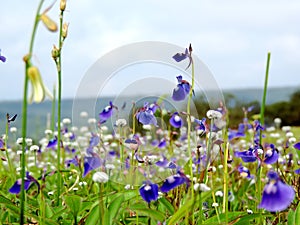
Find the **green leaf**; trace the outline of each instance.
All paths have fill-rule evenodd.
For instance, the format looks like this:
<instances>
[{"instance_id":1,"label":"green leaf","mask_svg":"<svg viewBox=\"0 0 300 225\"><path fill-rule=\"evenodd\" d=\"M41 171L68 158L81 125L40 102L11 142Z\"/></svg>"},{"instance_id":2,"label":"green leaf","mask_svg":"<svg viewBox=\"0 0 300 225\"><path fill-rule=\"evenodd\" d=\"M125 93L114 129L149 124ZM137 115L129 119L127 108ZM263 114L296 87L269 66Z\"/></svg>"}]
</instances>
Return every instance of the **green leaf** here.
<instances>
[{"instance_id":1,"label":"green leaf","mask_svg":"<svg viewBox=\"0 0 300 225\"><path fill-rule=\"evenodd\" d=\"M169 214L173 215L175 211L174 206L165 198L160 198L159 200L158 198L158 202L169 212Z\"/></svg>"},{"instance_id":2,"label":"green leaf","mask_svg":"<svg viewBox=\"0 0 300 225\"><path fill-rule=\"evenodd\" d=\"M295 212L295 225L300 225L300 205L299 203Z\"/></svg>"},{"instance_id":3,"label":"green leaf","mask_svg":"<svg viewBox=\"0 0 300 225\"><path fill-rule=\"evenodd\" d=\"M162 212L155 210L146 208L142 208L132 209L132 206L129 208L135 211L140 215L143 215L149 217L154 220L159 221L163 221L165 220L165 216Z\"/></svg>"},{"instance_id":4,"label":"green leaf","mask_svg":"<svg viewBox=\"0 0 300 225\"><path fill-rule=\"evenodd\" d=\"M68 195L70 196L65 196L65 202L70 209L72 214L76 217L81 208L82 202L82 200L80 196L74 195Z\"/></svg>"},{"instance_id":5,"label":"green leaf","mask_svg":"<svg viewBox=\"0 0 300 225\"><path fill-rule=\"evenodd\" d=\"M110 204L107 211L106 211L105 215L104 224L113 224L113 220L117 218L117 215L123 202L124 202L124 195L119 195L121 196L117 196Z\"/></svg>"},{"instance_id":6,"label":"green leaf","mask_svg":"<svg viewBox=\"0 0 300 225\"><path fill-rule=\"evenodd\" d=\"M288 225L295 225L295 212L291 209L290 208L288 215L288 223L287 221Z\"/></svg>"},{"instance_id":7,"label":"green leaf","mask_svg":"<svg viewBox=\"0 0 300 225\"><path fill-rule=\"evenodd\" d=\"M85 225L95 225L99 224L100 218L99 209L99 205L96 205L91 211L88 216L85 222Z\"/></svg>"}]
</instances>

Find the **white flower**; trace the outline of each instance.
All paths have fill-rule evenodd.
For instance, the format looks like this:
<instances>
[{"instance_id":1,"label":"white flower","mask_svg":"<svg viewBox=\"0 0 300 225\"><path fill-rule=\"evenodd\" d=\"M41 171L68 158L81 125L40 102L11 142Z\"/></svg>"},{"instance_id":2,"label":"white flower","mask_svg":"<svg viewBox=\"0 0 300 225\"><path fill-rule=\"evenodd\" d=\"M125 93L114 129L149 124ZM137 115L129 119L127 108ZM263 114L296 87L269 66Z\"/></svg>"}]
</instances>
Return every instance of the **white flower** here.
<instances>
[{"instance_id":1,"label":"white flower","mask_svg":"<svg viewBox=\"0 0 300 225\"><path fill-rule=\"evenodd\" d=\"M45 135L51 135L53 133L52 130L48 129L47 129L44 131Z\"/></svg>"},{"instance_id":2,"label":"white flower","mask_svg":"<svg viewBox=\"0 0 300 225\"><path fill-rule=\"evenodd\" d=\"M218 203L214 202L212 205L212 207L218 207L220 205Z\"/></svg>"},{"instance_id":3,"label":"white flower","mask_svg":"<svg viewBox=\"0 0 300 225\"><path fill-rule=\"evenodd\" d=\"M89 118L88 121L89 124L96 124L96 122L97 122L95 118Z\"/></svg>"},{"instance_id":4,"label":"white flower","mask_svg":"<svg viewBox=\"0 0 300 225\"><path fill-rule=\"evenodd\" d=\"M283 126L282 129L282 131L287 132L291 130L291 127L289 126Z\"/></svg>"},{"instance_id":5,"label":"white flower","mask_svg":"<svg viewBox=\"0 0 300 225\"><path fill-rule=\"evenodd\" d=\"M209 119L220 119L222 117L222 113L218 111L214 110L208 110L206 114Z\"/></svg>"},{"instance_id":6,"label":"white flower","mask_svg":"<svg viewBox=\"0 0 300 225\"><path fill-rule=\"evenodd\" d=\"M124 119L118 119L116 122L116 126L119 127L123 127L127 125L127 121Z\"/></svg>"},{"instance_id":7,"label":"white flower","mask_svg":"<svg viewBox=\"0 0 300 225\"><path fill-rule=\"evenodd\" d=\"M143 129L146 130L151 130L151 125L150 124L148 125L143 125Z\"/></svg>"},{"instance_id":8,"label":"white flower","mask_svg":"<svg viewBox=\"0 0 300 225\"><path fill-rule=\"evenodd\" d=\"M17 144L22 145L23 141L23 138L18 138L16 142Z\"/></svg>"},{"instance_id":9,"label":"white flower","mask_svg":"<svg viewBox=\"0 0 300 225\"><path fill-rule=\"evenodd\" d=\"M92 178L94 182L102 183L106 183L108 180L109 179L107 174L104 172L98 172L94 173Z\"/></svg>"},{"instance_id":10,"label":"white flower","mask_svg":"<svg viewBox=\"0 0 300 225\"><path fill-rule=\"evenodd\" d=\"M199 190L203 192L209 191L212 189L206 185L207 184L201 183L199 185Z\"/></svg>"},{"instance_id":11,"label":"white flower","mask_svg":"<svg viewBox=\"0 0 300 225\"><path fill-rule=\"evenodd\" d=\"M71 123L71 119L69 118L64 118L62 121L63 124L70 124Z\"/></svg>"},{"instance_id":12,"label":"white flower","mask_svg":"<svg viewBox=\"0 0 300 225\"><path fill-rule=\"evenodd\" d=\"M294 136L295 135L291 132L287 132L286 135L287 138L290 138Z\"/></svg>"},{"instance_id":13,"label":"white flower","mask_svg":"<svg viewBox=\"0 0 300 225\"><path fill-rule=\"evenodd\" d=\"M82 111L80 114L80 117L84 118L88 117L88 113L86 111Z\"/></svg>"},{"instance_id":14,"label":"white flower","mask_svg":"<svg viewBox=\"0 0 300 225\"><path fill-rule=\"evenodd\" d=\"M33 145L30 147L30 151L38 151L39 150L39 146L35 145Z\"/></svg>"},{"instance_id":15,"label":"white flower","mask_svg":"<svg viewBox=\"0 0 300 225\"><path fill-rule=\"evenodd\" d=\"M223 192L221 191L217 191L215 194L215 196L223 197Z\"/></svg>"},{"instance_id":16,"label":"white flower","mask_svg":"<svg viewBox=\"0 0 300 225\"><path fill-rule=\"evenodd\" d=\"M17 132L17 128L15 127L11 127L10 130L11 133L16 133Z\"/></svg>"},{"instance_id":17,"label":"white flower","mask_svg":"<svg viewBox=\"0 0 300 225\"><path fill-rule=\"evenodd\" d=\"M275 124L278 125L276 124L280 125L282 121L280 118L275 118L274 121Z\"/></svg>"},{"instance_id":18,"label":"white flower","mask_svg":"<svg viewBox=\"0 0 300 225\"><path fill-rule=\"evenodd\" d=\"M249 214L253 214L253 211L249 209L247 209L247 213Z\"/></svg>"}]
</instances>

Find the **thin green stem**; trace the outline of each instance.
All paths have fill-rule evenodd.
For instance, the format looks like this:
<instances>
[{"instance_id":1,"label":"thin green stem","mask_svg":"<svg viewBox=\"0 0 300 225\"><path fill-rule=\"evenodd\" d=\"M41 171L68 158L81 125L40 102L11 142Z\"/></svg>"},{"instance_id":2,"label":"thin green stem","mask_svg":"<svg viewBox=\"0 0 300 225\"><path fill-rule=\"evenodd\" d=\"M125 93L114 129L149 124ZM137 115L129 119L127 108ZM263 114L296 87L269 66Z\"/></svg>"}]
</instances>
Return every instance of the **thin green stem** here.
<instances>
[{"instance_id":1,"label":"thin green stem","mask_svg":"<svg viewBox=\"0 0 300 225\"><path fill-rule=\"evenodd\" d=\"M59 34L59 54L57 60L55 61L56 63L58 79L58 94L57 115L57 172L58 170L57 177L57 204L59 207L60 203L60 198L62 182L61 171L60 173L61 167L61 101L62 95L61 97L62 87L62 76L61 63L62 59L61 54L63 42L62 33L63 19L63 15L64 11L61 11L60 15Z\"/></svg>"},{"instance_id":2,"label":"thin green stem","mask_svg":"<svg viewBox=\"0 0 300 225\"><path fill-rule=\"evenodd\" d=\"M265 123L264 118L265 107L266 103L266 99L268 83L269 72L270 62L271 53L269 52L268 51L266 70L265 75L264 88L261 106L260 115L260 120L261 126L264 126ZM257 173L257 195L258 203L261 202L261 196L262 190L261 177L262 169L261 164L260 166ZM262 144L262 130L260 130L260 135L259 142L261 146ZM261 214L262 212L263 211L259 210L260 215L259 219L260 221L258 222L262 223L263 219Z\"/></svg>"},{"instance_id":3,"label":"thin green stem","mask_svg":"<svg viewBox=\"0 0 300 225\"><path fill-rule=\"evenodd\" d=\"M228 172L228 164L227 166L228 161L229 149L229 143L227 143L226 146L224 154L224 169L223 186L224 184L223 189L224 196L223 199L223 213L225 213L225 224L228 224L228 184L229 186L228 177L229 179Z\"/></svg>"},{"instance_id":4,"label":"thin green stem","mask_svg":"<svg viewBox=\"0 0 300 225\"><path fill-rule=\"evenodd\" d=\"M26 161L25 157L26 144L25 140L26 136L27 122L27 110L28 102L27 104L28 84L28 69L30 65L30 61L32 54L37 27L39 22L40 11L42 6L45 0L41 0L38 6L38 7L35 18L34 24L30 41L29 53L28 54L26 58L25 56L25 76L23 93L22 114L22 139L23 137L22 145L21 166L21 177L22 183L21 181L20 200L20 224L24 224L24 214L26 201L25 197L25 192L24 188L25 182L25 165Z\"/></svg>"},{"instance_id":5,"label":"thin green stem","mask_svg":"<svg viewBox=\"0 0 300 225\"><path fill-rule=\"evenodd\" d=\"M194 82L195 73L194 64L192 58L191 58L192 80L192 82L188 98L187 107L187 143L189 162L189 166L190 172L189 170L191 182L191 189L190 187L191 193L191 198L194 199L194 193L193 174L193 162L192 158L191 139L191 127L192 129L191 122L191 102L193 94L194 86L195 80ZM192 213L192 224L194 224L194 216ZM191 55L191 50L190 53Z\"/></svg>"},{"instance_id":6,"label":"thin green stem","mask_svg":"<svg viewBox=\"0 0 300 225\"><path fill-rule=\"evenodd\" d=\"M8 163L9 169L9 173L12 177L13 175L13 180L15 180L15 174L14 169L11 162L8 151L8 131L9 125L8 118L9 120L9 116L7 113L7 119L5 133L5 141L4 145L6 154L6 156Z\"/></svg>"},{"instance_id":7,"label":"thin green stem","mask_svg":"<svg viewBox=\"0 0 300 225\"><path fill-rule=\"evenodd\" d=\"M52 107L51 112L52 110L51 117L51 128L50 128L52 131L53 133L55 129L55 117L56 101L56 88L54 84L53 90L53 94Z\"/></svg>"}]
</instances>

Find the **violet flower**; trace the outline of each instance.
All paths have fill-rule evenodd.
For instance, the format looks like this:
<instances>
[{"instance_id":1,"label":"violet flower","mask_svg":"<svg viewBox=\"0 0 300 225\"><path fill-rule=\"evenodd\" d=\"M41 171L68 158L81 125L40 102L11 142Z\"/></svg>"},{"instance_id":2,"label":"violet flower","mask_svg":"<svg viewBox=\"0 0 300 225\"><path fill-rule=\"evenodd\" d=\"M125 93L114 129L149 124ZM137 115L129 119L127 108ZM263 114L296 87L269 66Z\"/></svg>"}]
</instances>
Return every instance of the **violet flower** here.
<instances>
[{"instance_id":1,"label":"violet flower","mask_svg":"<svg viewBox=\"0 0 300 225\"><path fill-rule=\"evenodd\" d=\"M266 210L271 212L282 211L289 207L289 206L292 202L294 200L295 194L293 187L288 185L283 182L275 171L269 171L267 175L269 179L269 181L265 186L263 191L261 203L259 204L258 208L263 208Z\"/></svg>"},{"instance_id":2,"label":"violet flower","mask_svg":"<svg viewBox=\"0 0 300 225\"><path fill-rule=\"evenodd\" d=\"M99 113L99 119L100 119L99 123L102 124L106 122L113 114L113 110L115 108L116 110L116 106L113 105L111 101L110 101L108 106L105 107L101 113Z\"/></svg>"},{"instance_id":3,"label":"violet flower","mask_svg":"<svg viewBox=\"0 0 300 225\"><path fill-rule=\"evenodd\" d=\"M150 203L152 201L156 201L158 198L158 185L150 182L151 181L147 181L140 187L139 192L142 198L148 203Z\"/></svg>"},{"instance_id":4,"label":"violet flower","mask_svg":"<svg viewBox=\"0 0 300 225\"><path fill-rule=\"evenodd\" d=\"M181 117L180 117L178 112L174 112L176 113L173 113L170 119L169 120L169 121L172 127L173 126L175 128L179 128L183 126L183 121Z\"/></svg>"},{"instance_id":5,"label":"violet flower","mask_svg":"<svg viewBox=\"0 0 300 225\"><path fill-rule=\"evenodd\" d=\"M161 191L165 193L168 192L173 189L185 183L189 186L189 180L183 173L179 172L177 174L173 175L172 175L167 178L166 179L163 184L160 188Z\"/></svg>"},{"instance_id":6,"label":"violet flower","mask_svg":"<svg viewBox=\"0 0 300 225\"><path fill-rule=\"evenodd\" d=\"M84 177L91 171L100 167L102 163L101 162L101 158L100 160L99 156L95 153L92 154L84 157L84 170L83 177Z\"/></svg>"},{"instance_id":7,"label":"violet flower","mask_svg":"<svg viewBox=\"0 0 300 225\"><path fill-rule=\"evenodd\" d=\"M40 190L40 186L38 182L35 178L30 175L29 176L29 172L26 172L26 176L24 182L24 190L28 190L30 188L31 184L35 183L37 185L38 189L38 191ZM22 180L20 177L13 185L9 190L10 193L15 194L19 194L21 190Z\"/></svg>"},{"instance_id":8,"label":"violet flower","mask_svg":"<svg viewBox=\"0 0 300 225\"><path fill-rule=\"evenodd\" d=\"M238 172L240 173L241 177L249 179L252 179L253 177L254 176L250 174L250 170L246 167L242 166L242 164L240 164L238 168Z\"/></svg>"},{"instance_id":9,"label":"violet flower","mask_svg":"<svg viewBox=\"0 0 300 225\"><path fill-rule=\"evenodd\" d=\"M1 54L1 48L0 51L0 61L4 62L2 63L6 62L6 57L2 55Z\"/></svg>"},{"instance_id":10,"label":"violet flower","mask_svg":"<svg viewBox=\"0 0 300 225\"><path fill-rule=\"evenodd\" d=\"M154 113L156 109L156 107L150 107L148 102L145 102L144 105L144 107L140 108L136 114L136 119L141 123L144 125L148 125L153 124L154 126L158 126L157 124L157 120L154 115Z\"/></svg>"},{"instance_id":11,"label":"violet flower","mask_svg":"<svg viewBox=\"0 0 300 225\"><path fill-rule=\"evenodd\" d=\"M189 59L189 63L187 67L185 68L187 69L189 68L193 61L192 58L191 54L192 52L192 47L190 43L189 48L189 49L186 48L184 53L177 53L172 57L176 62L180 62L188 58Z\"/></svg>"},{"instance_id":12,"label":"violet flower","mask_svg":"<svg viewBox=\"0 0 300 225\"><path fill-rule=\"evenodd\" d=\"M249 148L248 150L240 152L236 152L234 153L236 157L240 157L243 161L247 163L250 162L255 162L257 159L258 158L257 153L257 148L259 147L255 146L254 148Z\"/></svg>"},{"instance_id":13,"label":"violet flower","mask_svg":"<svg viewBox=\"0 0 300 225\"><path fill-rule=\"evenodd\" d=\"M270 149L267 150L265 155L264 162L264 163L269 164L274 164L276 161L277 163L277 161L279 157L278 151L273 144L270 144Z\"/></svg>"},{"instance_id":14,"label":"violet flower","mask_svg":"<svg viewBox=\"0 0 300 225\"><path fill-rule=\"evenodd\" d=\"M300 150L300 142L296 143L295 142L294 147L295 149Z\"/></svg>"},{"instance_id":15,"label":"violet flower","mask_svg":"<svg viewBox=\"0 0 300 225\"><path fill-rule=\"evenodd\" d=\"M187 95L189 94L191 87L191 86L188 81L184 80L183 80L181 75L180 75L176 77L178 82L177 86L173 90L172 99L175 101L180 101L184 100Z\"/></svg>"}]
</instances>

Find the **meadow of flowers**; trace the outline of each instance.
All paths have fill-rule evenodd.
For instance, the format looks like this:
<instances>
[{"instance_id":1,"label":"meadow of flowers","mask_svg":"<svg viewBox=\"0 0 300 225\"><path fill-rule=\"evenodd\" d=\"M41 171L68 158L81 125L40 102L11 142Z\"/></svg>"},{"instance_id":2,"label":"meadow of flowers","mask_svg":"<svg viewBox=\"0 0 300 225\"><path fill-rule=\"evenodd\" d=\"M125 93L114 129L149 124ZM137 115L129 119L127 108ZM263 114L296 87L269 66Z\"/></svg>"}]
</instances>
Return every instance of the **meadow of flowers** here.
<instances>
[{"instance_id":1,"label":"meadow of flowers","mask_svg":"<svg viewBox=\"0 0 300 225\"><path fill-rule=\"evenodd\" d=\"M224 101L218 107L207 111L206 115L191 115L191 104L195 96L195 71L192 46L170 56L177 62L186 62L186 70L191 72L191 80L185 80L183 75L173 74L177 84L169 94L173 102L183 102L186 108L170 111L164 107L163 97L151 102L146 102L140 107L134 104L130 105L132 113L125 118L119 118L119 113L124 106L114 105L113 101L107 103L106 107L98 110L100 114L95 118L84 111L80 113L81 120L87 120L83 127L74 127L70 118L61 118L62 56L63 45L68 36L68 24L64 22L64 12L67 4L65 0L61 0L59 5L60 13L58 26L47 14L51 7L42 12L44 0L41 0L37 11L28 54L24 55L25 69L25 77L21 128L14 127L14 123L20 116L8 111L6 119L1 125L6 127L6 132L0 138L1 159L0 164L0 224L7 224L146 224L150 225L177 224L300 224L300 176L300 133L298 128L282 126L280 118L274 119L274 126L266 127L264 121L264 111L269 71L270 53L267 61L265 83L260 115L251 116L252 106L241 109L244 118L236 129L230 127L229 114ZM32 58L36 29L41 21L52 32L58 31L59 41L52 51L53 60L57 67L57 93L50 93L44 84L38 68L34 65ZM39 103L43 101L47 94L53 101L51 128L45 128L43 138L35 139L27 129L27 109L31 102ZM5 65L6 60L5 55L0 55L1 64ZM22 135L18 136L17 129L22 129ZM28 98L29 84L32 92Z\"/></svg>"}]
</instances>

